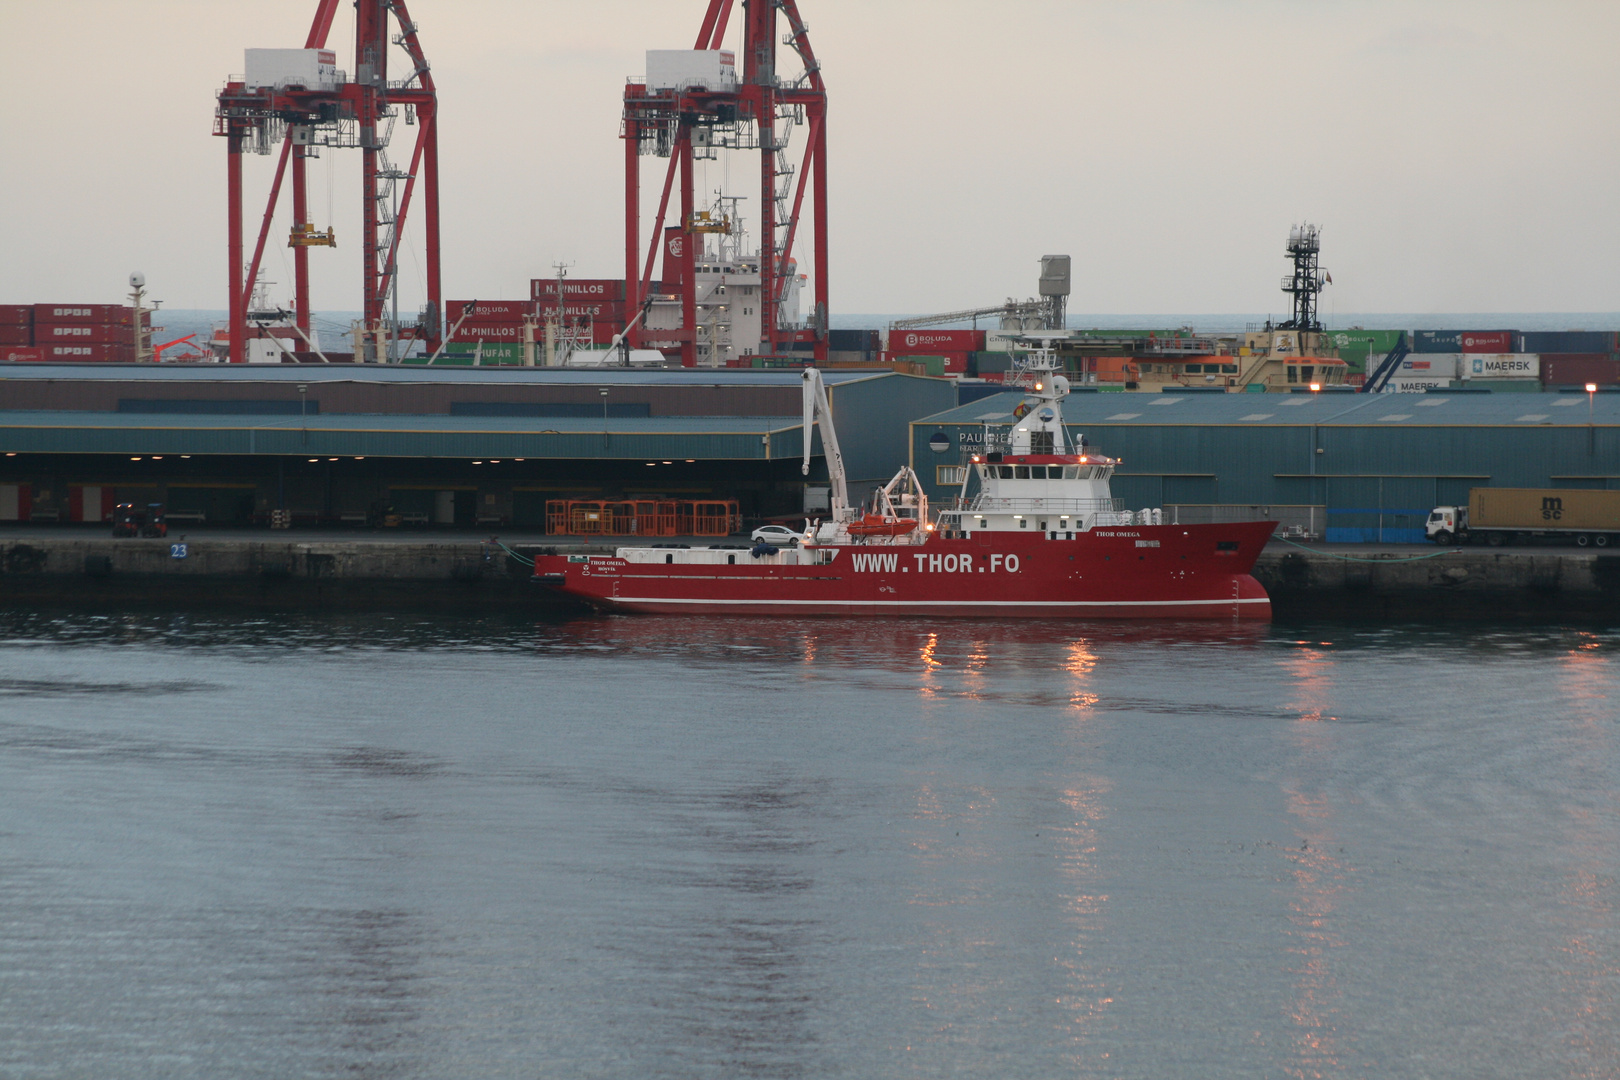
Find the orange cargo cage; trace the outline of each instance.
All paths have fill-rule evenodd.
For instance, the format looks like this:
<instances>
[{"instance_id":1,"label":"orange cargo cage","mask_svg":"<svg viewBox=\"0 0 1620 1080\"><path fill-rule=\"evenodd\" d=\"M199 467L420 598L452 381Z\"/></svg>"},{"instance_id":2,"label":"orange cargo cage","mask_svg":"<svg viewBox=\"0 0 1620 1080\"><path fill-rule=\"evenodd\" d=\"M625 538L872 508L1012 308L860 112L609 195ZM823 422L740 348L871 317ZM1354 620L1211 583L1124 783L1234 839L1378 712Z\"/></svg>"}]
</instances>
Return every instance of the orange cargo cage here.
<instances>
[{"instance_id":1,"label":"orange cargo cage","mask_svg":"<svg viewBox=\"0 0 1620 1080\"><path fill-rule=\"evenodd\" d=\"M737 500L687 500L675 501L626 499L622 500L548 500L546 510L547 532L554 535L647 536L726 536L743 527Z\"/></svg>"}]
</instances>

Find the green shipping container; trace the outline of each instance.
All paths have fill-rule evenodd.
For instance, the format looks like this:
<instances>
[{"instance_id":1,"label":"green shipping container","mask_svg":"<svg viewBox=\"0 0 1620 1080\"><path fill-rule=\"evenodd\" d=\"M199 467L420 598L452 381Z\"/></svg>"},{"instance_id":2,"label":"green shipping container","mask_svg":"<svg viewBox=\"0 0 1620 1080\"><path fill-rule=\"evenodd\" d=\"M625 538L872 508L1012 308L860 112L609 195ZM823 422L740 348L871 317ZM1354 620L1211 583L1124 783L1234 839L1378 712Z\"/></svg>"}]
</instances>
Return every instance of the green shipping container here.
<instances>
[{"instance_id":1,"label":"green shipping container","mask_svg":"<svg viewBox=\"0 0 1620 1080\"><path fill-rule=\"evenodd\" d=\"M1369 353L1387 353L1393 349L1398 338L1405 331L1397 330L1377 330L1352 329L1327 331L1327 336L1330 342L1340 353L1341 357L1348 359L1350 353L1360 353L1363 358ZM1409 338L1408 345L1412 344Z\"/></svg>"},{"instance_id":2,"label":"green shipping container","mask_svg":"<svg viewBox=\"0 0 1620 1080\"><path fill-rule=\"evenodd\" d=\"M475 356L479 357L482 365L497 366L522 365L523 360L523 345L519 343L487 343L483 345L481 353L466 343L453 343L434 361L434 365L469 366L473 364ZM536 345L536 363L542 363L543 346ZM427 356L413 358L406 362L417 363L426 363Z\"/></svg>"}]
</instances>

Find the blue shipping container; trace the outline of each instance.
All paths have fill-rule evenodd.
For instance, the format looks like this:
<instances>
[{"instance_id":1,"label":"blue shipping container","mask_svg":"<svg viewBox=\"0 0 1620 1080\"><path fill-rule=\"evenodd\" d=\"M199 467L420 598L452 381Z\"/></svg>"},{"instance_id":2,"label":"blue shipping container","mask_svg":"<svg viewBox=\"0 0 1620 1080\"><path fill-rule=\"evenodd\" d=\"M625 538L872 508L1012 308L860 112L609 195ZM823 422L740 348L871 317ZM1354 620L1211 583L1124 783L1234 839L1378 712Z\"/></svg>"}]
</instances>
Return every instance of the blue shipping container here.
<instances>
[{"instance_id":1,"label":"blue shipping container","mask_svg":"<svg viewBox=\"0 0 1620 1080\"><path fill-rule=\"evenodd\" d=\"M1572 331L1552 332L1527 332L1522 335L1523 345L1518 351L1538 354L1583 353L1603 353L1611 351L1614 334L1610 332Z\"/></svg>"},{"instance_id":2,"label":"blue shipping container","mask_svg":"<svg viewBox=\"0 0 1620 1080\"><path fill-rule=\"evenodd\" d=\"M1462 331L1428 331L1415 331L1412 338L1411 351L1419 353L1458 353L1462 352L1461 339Z\"/></svg>"}]
</instances>

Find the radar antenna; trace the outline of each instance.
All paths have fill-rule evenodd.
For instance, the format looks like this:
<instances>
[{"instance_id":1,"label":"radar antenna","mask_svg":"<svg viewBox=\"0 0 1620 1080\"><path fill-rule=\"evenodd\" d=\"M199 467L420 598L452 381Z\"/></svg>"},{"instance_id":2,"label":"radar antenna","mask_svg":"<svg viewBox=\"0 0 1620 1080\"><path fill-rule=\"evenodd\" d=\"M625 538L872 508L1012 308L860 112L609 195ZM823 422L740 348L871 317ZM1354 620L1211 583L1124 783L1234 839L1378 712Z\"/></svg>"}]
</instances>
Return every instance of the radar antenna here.
<instances>
[{"instance_id":1,"label":"radar antenna","mask_svg":"<svg viewBox=\"0 0 1620 1080\"><path fill-rule=\"evenodd\" d=\"M1320 246L1319 227L1308 223L1291 227L1286 252L1294 263L1293 275L1282 279L1281 290L1292 295L1292 319L1279 325L1278 329L1315 332L1321 332L1323 328L1318 318L1318 297L1326 283L1331 283L1331 277L1321 270L1318 265Z\"/></svg>"}]
</instances>

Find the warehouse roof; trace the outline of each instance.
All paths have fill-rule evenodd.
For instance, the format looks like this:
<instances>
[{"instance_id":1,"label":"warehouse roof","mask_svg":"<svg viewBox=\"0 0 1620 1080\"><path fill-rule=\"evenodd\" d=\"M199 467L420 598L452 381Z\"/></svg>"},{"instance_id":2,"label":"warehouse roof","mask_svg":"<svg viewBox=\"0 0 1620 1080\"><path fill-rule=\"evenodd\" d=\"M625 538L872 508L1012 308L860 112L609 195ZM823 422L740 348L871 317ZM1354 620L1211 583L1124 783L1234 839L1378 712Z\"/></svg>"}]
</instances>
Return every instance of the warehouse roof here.
<instances>
[{"instance_id":1,"label":"warehouse roof","mask_svg":"<svg viewBox=\"0 0 1620 1080\"><path fill-rule=\"evenodd\" d=\"M763 460L800 455L802 444L801 416L713 417L484 417L480 416L337 414L283 417L28 411L0 411L0 451L23 453L212 454L326 454L347 456L597 458L681 457L685 458Z\"/></svg>"},{"instance_id":2,"label":"warehouse roof","mask_svg":"<svg viewBox=\"0 0 1620 1080\"><path fill-rule=\"evenodd\" d=\"M1588 396L1585 392L1539 393L1323 394L1236 394L1201 391L1181 394L1172 391L1161 393L1074 392L1063 401L1064 419L1070 425L1112 424L1145 426L1176 425L1291 426L1469 426L1588 425ZM918 424L1012 423L1012 411L1025 397L1018 393L1005 393L981 399L914 422ZM1600 393L1592 396L1592 421L1603 426L1620 424L1620 394Z\"/></svg>"},{"instance_id":3,"label":"warehouse roof","mask_svg":"<svg viewBox=\"0 0 1620 1080\"><path fill-rule=\"evenodd\" d=\"M504 367L464 367L409 365L303 364L88 364L0 363L0 380L50 380L184 382L212 381L294 383L348 382L431 383L478 386L518 384L616 386L724 385L729 386L798 386L803 380L799 369L663 369ZM880 378L922 378L886 370L824 370L823 379L829 386Z\"/></svg>"}]
</instances>

